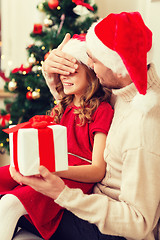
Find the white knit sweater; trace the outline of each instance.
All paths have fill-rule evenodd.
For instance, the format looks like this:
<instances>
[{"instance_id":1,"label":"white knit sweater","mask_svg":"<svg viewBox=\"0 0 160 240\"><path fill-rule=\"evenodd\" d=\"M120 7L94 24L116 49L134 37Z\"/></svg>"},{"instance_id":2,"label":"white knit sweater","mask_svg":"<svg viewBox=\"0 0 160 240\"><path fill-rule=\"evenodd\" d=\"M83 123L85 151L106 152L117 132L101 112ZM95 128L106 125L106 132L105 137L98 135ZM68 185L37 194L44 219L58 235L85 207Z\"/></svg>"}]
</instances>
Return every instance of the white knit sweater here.
<instances>
[{"instance_id":1,"label":"white knit sweater","mask_svg":"<svg viewBox=\"0 0 160 240\"><path fill-rule=\"evenodd\" d=\"M113 90L113 100L115 100L114 108L115 112L113 120L107 139L104 156L107 163L106 175L102 182L97 184L94 190L95 194L87 195L83 194L81 190L77 189L70 189L66 186L55 202L69 210L79 217L97 225L100 231L105 234L122 236L127 239L146 240L158 240L157 224L160 214L160 81L155 71L153 63L151 65L148 74L148 90L145 96L136 97L137 91L133 84L119 90Z\"/></svg>"}]
</instances>

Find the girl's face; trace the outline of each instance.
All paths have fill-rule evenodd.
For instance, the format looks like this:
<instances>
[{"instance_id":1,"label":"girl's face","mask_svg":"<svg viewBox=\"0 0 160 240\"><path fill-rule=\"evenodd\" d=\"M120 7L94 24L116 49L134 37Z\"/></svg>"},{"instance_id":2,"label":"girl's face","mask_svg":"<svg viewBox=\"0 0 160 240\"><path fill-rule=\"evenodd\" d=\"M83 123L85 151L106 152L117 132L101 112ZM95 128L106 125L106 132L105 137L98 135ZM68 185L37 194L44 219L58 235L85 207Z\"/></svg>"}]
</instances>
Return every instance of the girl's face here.
<instances>
[{"instance_id":1,"label":"girl's face","mask_svg":"<svg viewBox=\"0 0 160 240\"><path fill-rule=\"evenodd\" d=\"M74 103L75 105L79 105L80 99L82 95L83 95L87 88L89 84L87 79L87 75L85 67L82 64L78 63L79 66L76 72L66 76L67 75L60 75L60 79L62 83L65 95L74 95Z\"/></svg>"}]
</instances>

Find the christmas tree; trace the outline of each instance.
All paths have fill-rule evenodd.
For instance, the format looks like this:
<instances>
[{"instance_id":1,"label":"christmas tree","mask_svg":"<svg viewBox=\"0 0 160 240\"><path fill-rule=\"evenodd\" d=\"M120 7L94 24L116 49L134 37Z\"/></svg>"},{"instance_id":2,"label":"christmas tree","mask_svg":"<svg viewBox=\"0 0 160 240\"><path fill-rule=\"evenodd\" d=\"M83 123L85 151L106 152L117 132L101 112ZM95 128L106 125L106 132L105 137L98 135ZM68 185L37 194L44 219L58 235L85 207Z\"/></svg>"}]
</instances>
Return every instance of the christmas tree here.
<instances>
[{"instance_id":1,"label":"christmas tree","mask_svg":"<svg viewBox=\"0 0 160 240\"><path fill-rule=\"evenodd\" d=\"M46 0L40 3L39 3L37 7L39 11L44 12L46 15L44 22L39 24L35 23L33 27L33 31L30 35L34 42L34 44L29 45L26 50L28 54L28 62L12 70L9 77L9 81L4 85L4 90L13 93L15 97L11 100L5 100L6 109L0 109L0 149L2 153L4 149L8 149L9 142L8 135L1 130L5 128L8 128L10 124L14 125L20 123L25 122L35 115L39 115L46 114L46 112L54 107L55 103L53 98L45 82L45 80L42 74L42 64L52 49L57 47L61 42L68 31L71 35L78 34L85 34L92 23L97 20L97 16L95 14L97 10L97 6L95 4L91 6L88 0Z\"/></svg>"}]
</instances>

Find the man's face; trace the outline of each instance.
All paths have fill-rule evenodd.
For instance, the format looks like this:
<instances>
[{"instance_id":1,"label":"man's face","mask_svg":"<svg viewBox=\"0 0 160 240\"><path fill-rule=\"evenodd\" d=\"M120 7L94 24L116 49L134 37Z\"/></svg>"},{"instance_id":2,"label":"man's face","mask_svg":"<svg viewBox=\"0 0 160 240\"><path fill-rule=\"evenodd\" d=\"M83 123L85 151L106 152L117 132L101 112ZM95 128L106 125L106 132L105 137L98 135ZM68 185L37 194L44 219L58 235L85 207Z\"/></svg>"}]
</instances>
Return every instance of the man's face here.
<instances>
[{"instance_id":1,"label":"man's face","mask_svg":"<svg viewBox=\"0 0 160 240\"><path fill-rule=\"evenodd\" d=\"M94 57L90 51L88 50L87 49L87 54L89 58L88 59L88 65L93 69L96 74L97 78L98 77L101 84L101 85L110 89L118 89L122 87L122 84L120 80L117 76L117 75L113 73L113 71L109 68L107 68L104 64Z\"/></svg>"}]
</instances>

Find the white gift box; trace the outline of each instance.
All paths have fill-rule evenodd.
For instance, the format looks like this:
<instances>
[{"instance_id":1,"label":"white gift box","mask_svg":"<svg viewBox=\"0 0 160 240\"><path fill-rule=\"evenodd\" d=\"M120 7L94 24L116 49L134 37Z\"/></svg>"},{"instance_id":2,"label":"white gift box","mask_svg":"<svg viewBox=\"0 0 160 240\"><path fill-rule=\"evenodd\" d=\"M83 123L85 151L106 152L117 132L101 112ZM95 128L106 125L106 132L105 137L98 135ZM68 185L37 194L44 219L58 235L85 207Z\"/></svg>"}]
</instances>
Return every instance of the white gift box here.
<instances>
[{"instance_id":1,"label":"white gift box","mask_svg":"<svg viewBox=\"0 0 160 240\"><path fill-rule=\"evenodd\" d=\"M48 168L51 172L67 170L68 168L68 160L67 137L67 131L66 127L59 125L50 125L43 129L29 128L20 128L17 132L9 133L10 145L10 159L11 165L15 167L22 175L27 176L39 174L39 165L43 165Z\"/></svg>"}]
</instances>

